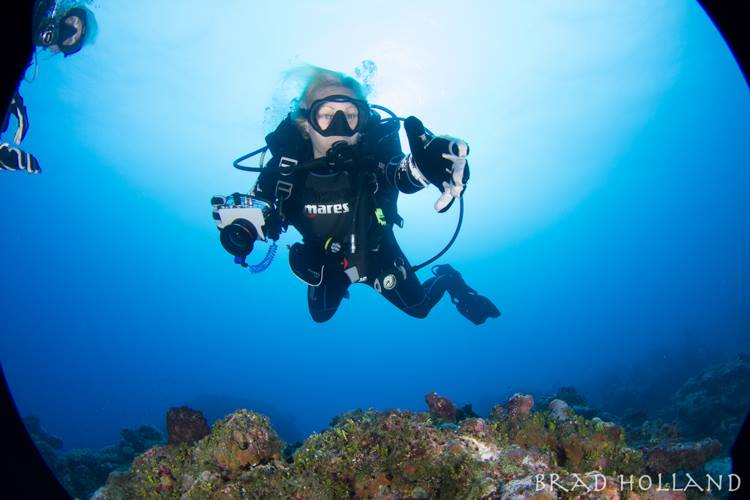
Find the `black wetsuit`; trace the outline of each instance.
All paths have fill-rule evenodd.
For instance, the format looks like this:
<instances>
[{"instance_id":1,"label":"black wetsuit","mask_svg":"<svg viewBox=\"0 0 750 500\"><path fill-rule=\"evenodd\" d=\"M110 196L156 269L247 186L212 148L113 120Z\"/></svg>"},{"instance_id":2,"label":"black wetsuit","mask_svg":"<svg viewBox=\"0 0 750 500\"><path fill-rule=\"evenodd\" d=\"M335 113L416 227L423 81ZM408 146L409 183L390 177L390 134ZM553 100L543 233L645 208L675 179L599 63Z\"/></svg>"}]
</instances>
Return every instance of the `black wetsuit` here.
<instances>
[{"instance_id":1,"label":"black wetsuit","mask_svg":"<svg viewBox=\"0 0 750 500\"><path fill-rule=\"evenodd\" d=\"M271 237L290 225L296 228L303 237L303 243L292 246L290 253L290 264L294 273L308 284L308 304L311 317L318 322L326 321L334 315L351 284L355 282L366 283L407 314L421 318L425 317L446 291L447 280L434 276L422 284L398 245L392 227L403 223L395 208L399 192L412 193L424 188L412 175L401 151L397 125L384 126L378 122L366 130L353 161L346 168L324 167L311 171L289 169L286 176L275 169L280 163L285 164L291 159L302 164L312 159L311 142L303 140L288 118L266 139L273 157L260 175L252 194L273 204L278 220L267 221Z\"/></svg>"}]
</instances>

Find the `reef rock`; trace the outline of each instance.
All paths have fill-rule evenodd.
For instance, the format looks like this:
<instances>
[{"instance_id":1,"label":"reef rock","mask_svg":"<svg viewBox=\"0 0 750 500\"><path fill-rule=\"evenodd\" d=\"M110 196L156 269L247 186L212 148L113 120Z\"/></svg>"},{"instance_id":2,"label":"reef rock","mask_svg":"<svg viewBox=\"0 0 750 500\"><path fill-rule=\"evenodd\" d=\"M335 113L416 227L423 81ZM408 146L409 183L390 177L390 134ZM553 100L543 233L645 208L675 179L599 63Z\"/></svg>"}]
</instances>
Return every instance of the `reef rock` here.
<instances>
[{"instance_id":1,"label":"reef rock","mask_svg":"<svg viewBox=\"0 0 750 500\"><path fill-rule=\"evenodd\" d=\"M62 448L63 444L61 439L48 433L42 428L39 417L35 416L27 416L23 418L23 422L32 438L37 442L42 442L46 444L51 448L56 450Z\"/></svg>"},{"instance_id":2,"label":"reef rock","mask_svg":"<svg viewBox=\"0 0 750 500\"><path fill-rule=\"evenodd\" d=\"M712 459L720 455L722 450L722 446L720 442L714 439L707 439L696 443L680 443L676 444L659 446L645 450L644 454L646 467L651 474L665 473L681 469L686 470L696 470Z\"/></svg>"},{"instance_id":3,"label":"reef rock","mask_svg":"<svg viewBox=\"0 0 750 500\"><path fill-rule=\"evenodd\" d=\"M29 434L38 450L48 466L54 470L59 466L59 458L56 450L62 449L63 443L61 439L48 433L42 428L39 417L35 416L25 416L23 421Z\"/></svg>"},{"instance_id":4,"label":"reef rock","mask_svg":"<svg viewBox=\"0 0 750 500\"><path fill-rule=\"evenodd\" d=\"M209 434L209 428L205 418L201 412L185 406L180 407L175 407L168 410L166 418L167 423L168 443L173 445L182 444L191 444Z\"/></svg>"},{"instance_id":5,"label":"reef rock","mask_svg":"<svg viewBox=\"0 0 750 500\"><path fill-rule=\"evenodd\" d=\"M568 420L573 413L573 411L566 402L560 399L554 399L549 403L548 407L552 414L553 418L560 422Z\"/></svg>"},{"instance_id":6,"label":"reef rock","mask_svg":"<svg viewBox=\"0 0 750 500\"><path fill-rule=\"evenodd\" d=\"M559 389L553 398L562 400L571 406L587 407L587 401L585 397L581 394L578 391L575 387L569 386L564 386Z\"/></svg>"},{"instance_id":7,"label":"reef rock","mask_svg":"<svg viewBox=\"0 0 750 500\"><path fill-rule=\"evenodd\" d=\"M457 410L454 404L448 398L441 396L434 392L432 392L425 395L425 400L429 408L429 412L432 417L438 420L448 422L455 422L456 418Z\"/></svg>"},{"instance_id":8,"label":"reef rock","mask_svg":"<svg viewBox=\"0 0 750 500\"><path fill-rule=\"evenodd\" d=\"M480 418L470 418L461 421L459 428L461 433L479 437L487 437L492 431L484 419Z\"/></svg>"},{"instance_id":9,"label":"reef rock","mask_svg":"<svg viewBox=\"0 0 750 500\"><path fill-rule=\"evenodd\" d=\"M681 433L689 439L716 438L727 448L732 444L750 407L750 357L746 354L739 354L736 359L730 362L709 367L696 376L691 378L680 387L675 394L673 400L679 418L678 423Z\"/></svg>"},{"instance_id":10,"label":"reef rock","mask_svg":"<svg viewBox=\"0 0 750 500\"><path fill-rule=\"evenodd\" d=\"M490 419L495 420L499 420L507 416L507 409L502 405L498 403L493 406L490 412Z\"/></svg>"},{"instance_id":11,"label":"reef rock","mask_svg":"<svg viewBox=\"0 0 750 500\"><path fill-rule=\"evenodd\" d=\"M118 463L129 463L134 457L157 444L163 443L163 437L158 429L150 425L142 425L135 429L127 428L120 430L120 440L118 444L115 448L104 448L103 453L109 456L114 455L111 460Z\"/></svg>"}]
</instances>

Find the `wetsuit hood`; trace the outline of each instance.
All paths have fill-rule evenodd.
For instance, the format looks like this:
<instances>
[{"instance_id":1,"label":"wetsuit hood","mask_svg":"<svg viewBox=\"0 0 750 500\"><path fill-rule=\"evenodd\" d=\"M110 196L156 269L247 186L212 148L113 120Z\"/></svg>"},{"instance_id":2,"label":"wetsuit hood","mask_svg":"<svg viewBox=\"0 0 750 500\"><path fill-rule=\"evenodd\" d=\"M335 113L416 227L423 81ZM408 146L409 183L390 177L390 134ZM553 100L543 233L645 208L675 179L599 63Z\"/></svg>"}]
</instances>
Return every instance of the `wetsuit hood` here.
<instances>
[{"instance_id":1,"label":"wetsuit hood","mask_svg":"<svg viewBox=\"0 0 750 500\"><path fill-rule=\"evenodd\" d=\"M265 140L268 147L273 156L279 158L283 156L295 159L299 162L310 160L313 156L312 145L310 141L303 138L299 130L292 119L288 114L285 118L274 131L266 135Z\"/></svg>"}]
</instances>

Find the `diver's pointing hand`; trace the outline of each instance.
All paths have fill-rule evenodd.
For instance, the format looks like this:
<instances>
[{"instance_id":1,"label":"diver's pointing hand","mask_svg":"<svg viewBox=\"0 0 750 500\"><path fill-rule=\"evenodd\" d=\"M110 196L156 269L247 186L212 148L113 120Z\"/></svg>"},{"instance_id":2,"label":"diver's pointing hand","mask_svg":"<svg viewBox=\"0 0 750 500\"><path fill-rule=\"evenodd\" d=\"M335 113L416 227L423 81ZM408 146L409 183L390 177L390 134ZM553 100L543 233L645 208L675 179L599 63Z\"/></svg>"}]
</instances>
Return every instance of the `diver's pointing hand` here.
<instances>
[{"instance_id":1,"label":"diver's pointing hand","mask_svg":"<svg viewBox=\"0 0 750 500\"><path fill-rule=\"evenodd\" d=\"M449 208L453 200L461 196L469 177L469 170L466 158L469 152L469 145L463 140L448 136L430 136L419 119L411 116L405 120L404 125L409 143L413 160L421 175L440 190L442 194L435 204L436 211L443 212Z\"/></svg>"},{"instance_id":2,"label":"diver's pointing hand","mask_svg":"<svg viewBox=\"0 0 750 500\"><path fill-rule=\"evenodd\" d=\"M435 204L435 210L439 212L446 211L454 199L460 197L464 189L464 175L468 181L468 168L466 158L468 154L469 150L468 144L460 139L453 138L446 136L440 137L450 141L448 148L449 153L442 153L442 158L451 162L451 180L442 182L443 193Z\"/></svg>"}]
</instances>

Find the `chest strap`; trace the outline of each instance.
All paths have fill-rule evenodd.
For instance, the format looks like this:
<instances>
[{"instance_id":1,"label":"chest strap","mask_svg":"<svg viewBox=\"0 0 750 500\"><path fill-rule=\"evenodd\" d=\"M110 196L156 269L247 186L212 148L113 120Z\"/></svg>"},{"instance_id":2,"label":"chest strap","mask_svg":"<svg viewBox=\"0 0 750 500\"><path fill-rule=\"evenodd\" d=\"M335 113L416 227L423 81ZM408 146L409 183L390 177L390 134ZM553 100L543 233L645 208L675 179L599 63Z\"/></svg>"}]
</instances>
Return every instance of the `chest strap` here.
<instances>
[{"instance_id":1,"label":"chest strap","mask_svg":"<svg viewBox=\"0 0 750 500\"><path fill-rule=\"evenodd\" d=\"M283 222L286 218L283 208L283 202L291 197L292 192L293 184L289 182L281 180L278 180L276 185L275 194L276 203L278 208L278 212Z\"/></svg>"}]
</instances>

